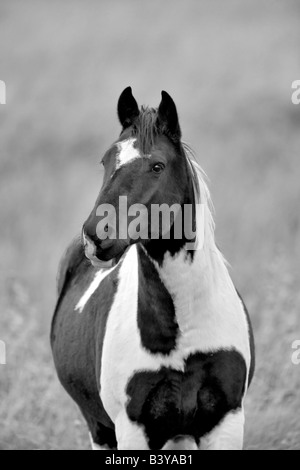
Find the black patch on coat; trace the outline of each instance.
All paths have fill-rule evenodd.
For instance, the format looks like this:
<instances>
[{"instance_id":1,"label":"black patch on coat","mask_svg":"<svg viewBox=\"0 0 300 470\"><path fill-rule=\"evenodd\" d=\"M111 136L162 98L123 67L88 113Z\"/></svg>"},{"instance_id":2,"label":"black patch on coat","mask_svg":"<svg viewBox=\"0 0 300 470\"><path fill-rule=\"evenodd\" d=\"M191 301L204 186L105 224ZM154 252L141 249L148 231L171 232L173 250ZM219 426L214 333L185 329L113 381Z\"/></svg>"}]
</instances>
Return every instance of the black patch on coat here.
<instances>
[{"instance_id":1,"label":"black patch on coat","mask_svg":"<svg viewBox=\"0 0 300 470\"><path fill-rule=\"evenodd\" d=\"M62 301L68 289L71 280L76 274L76 270L80 268L81 265L84 265L86 269L91 265L86 258L84 253L84 249L81 241L81 237L77 235L67 249L60 262L57 278L57 286L58 298L52 320L51 329L51 345L55 340L54 326L56 319L56 317L60 307Z\"/></svg>"},{"instance_id":2,"label":"black patch on coat","mask_svg":"<svg viewBox=\"0 0 300 470\"><path fill-rule=\"evenodd\" d=\"M150 257L158 263L161 268L166 254L169 253L173 257L178 254L182 250L183 250L187 242L187 240L183 238L181 239L174 239L170 238L169 240L165 240L161 239L148 241L144 243L145 248L148 253ZM189 257L191 261L193 261L194 255L194 251L186 250L187 257Z\"/></svg>"},{"instance_id":3,"label":"black patch on coat","mask_svg":"<svg viewBox=\"0 0 300 470\"><path fill-rule=\"evenodd\" d=\"M197 353L189 356L185 363L185 368L184 372L165 367L156 372L146 371L136 373L128 383L127 392L129 399L127 410L128 415L131 420L144 427L150 449L161 449L167 441L179 435L188 435L194 437L198 445L201 437L212 430L228 412L241 408L245 385L247 369L243 357L235 350L224 350L213 353Z\"/></svg>"},{"instance_id":4,"label":"black patch on coat","mask_svg":"<svg viewBox=\"0 0 300 470\"><path fill-rule=\"evenodd\" d=\"M138 246L139 272L138 303L138 325L140 332L142 345L152 353L160 353L166 355L170 354L176 347L176 342L178 334L178 325L176 321L174 304L171 296L162 282L154 265L142 248Z\"/></svg>"}]
</instances>

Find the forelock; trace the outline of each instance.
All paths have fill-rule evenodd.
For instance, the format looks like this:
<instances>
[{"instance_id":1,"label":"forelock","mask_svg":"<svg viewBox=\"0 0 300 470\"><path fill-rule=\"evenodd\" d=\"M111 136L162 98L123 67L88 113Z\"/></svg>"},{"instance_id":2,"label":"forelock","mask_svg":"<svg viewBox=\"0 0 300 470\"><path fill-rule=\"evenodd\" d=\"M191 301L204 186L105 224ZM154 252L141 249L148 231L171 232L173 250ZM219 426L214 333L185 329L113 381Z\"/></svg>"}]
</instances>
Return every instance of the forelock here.
<instances>
[{"instance_id":1,"label":"forelock","mask_svg":"<svg viewBox=\"0 0 300 470\"><path fill-rule=\"evenodd\" d=\"M137 140L137 144L143 154L151 154L151 148L153 147L155 139L159 132L157 126L157 111L153 108L146 107L142 107L139 115L136 119L133 126L132 130L132 134Z\"/></svg>"}]
</instances>

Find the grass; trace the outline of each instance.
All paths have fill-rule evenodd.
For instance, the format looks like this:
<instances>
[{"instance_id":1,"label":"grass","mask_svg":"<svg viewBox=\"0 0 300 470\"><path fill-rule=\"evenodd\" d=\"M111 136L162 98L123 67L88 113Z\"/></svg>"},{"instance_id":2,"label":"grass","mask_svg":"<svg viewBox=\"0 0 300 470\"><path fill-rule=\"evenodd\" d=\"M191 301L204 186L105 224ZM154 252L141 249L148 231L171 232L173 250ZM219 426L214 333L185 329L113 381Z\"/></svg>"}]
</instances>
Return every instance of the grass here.
<instances>
[{"instance_id":1,"label":"grass","mask_svg":"<svg viewBox=\"0 0 300 470\"><path fill-rule=\"evenodd\" d=\"M0 78L7 84L7 105L0 107L0 309L0 338L7 344L7 366L0 366L0 449L89 449L87 430L76 407L59 385L53 368L48 337L55 296L55 277L60 256L90 211L100 187L101 173L98 163L104 151L119 133L115 109L118 96L125 86L131 85L139 103L158 105L162 88L172 94L178 106L184 137L195 148L200 162L210 177L212 194L216 209L217 240L232 267L232 275L249 308L254 325L257 347L257 372L247 400L246 449L300 449L300 426L298 417L300 401L300 368L291 363L291 343L300 337L299 307L300 191L299 180L300 108L291 104L291 82L300 78L299 39L299 5L297 1L236 0L220 1L115 1L61 2L2 0L0 7Z\"/></svg>"}]
</instances>

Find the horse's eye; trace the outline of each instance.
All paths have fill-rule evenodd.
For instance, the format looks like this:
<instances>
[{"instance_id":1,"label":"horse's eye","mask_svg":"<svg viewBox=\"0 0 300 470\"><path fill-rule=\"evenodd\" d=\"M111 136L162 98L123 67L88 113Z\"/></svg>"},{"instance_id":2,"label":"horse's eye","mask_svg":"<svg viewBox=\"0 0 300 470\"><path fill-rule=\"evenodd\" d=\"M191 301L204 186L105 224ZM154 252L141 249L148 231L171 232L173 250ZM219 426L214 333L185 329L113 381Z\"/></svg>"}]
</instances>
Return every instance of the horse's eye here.
<instances>
[{"instance_id":1,"label":"horse's eye","mask_svg":"<svg viewBox=\"0 0 300 470\"><path fill-rule=\"evenodd\" d=\"M165 166L163 163L156 163L152 168L152 172L156 173L154 174L158 174L160 173L164 170Z\"/></svg>"}]
</instances>

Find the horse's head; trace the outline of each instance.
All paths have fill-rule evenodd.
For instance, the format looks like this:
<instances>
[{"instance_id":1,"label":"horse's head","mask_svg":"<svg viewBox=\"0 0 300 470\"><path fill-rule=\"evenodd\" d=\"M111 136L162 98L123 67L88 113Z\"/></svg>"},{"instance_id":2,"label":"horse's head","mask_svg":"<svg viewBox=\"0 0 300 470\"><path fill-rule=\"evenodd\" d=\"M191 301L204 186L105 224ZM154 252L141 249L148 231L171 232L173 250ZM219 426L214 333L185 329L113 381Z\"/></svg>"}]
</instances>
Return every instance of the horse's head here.
<instances>
[{"instance_id":1,"label":"horse's head","mask_svg":"<svg viewBox=\"0 0 300 470\"><path fill-rule=\"evenodd\" d=\"M151 226L150 216L152 207L165 204L169 207L174 205L181 206L192 202L193 196L191 181L191 169L181 142L181 134L176 106L172 99L166 92L162 92L162 99L158 109L147 108L143 107L139 109L130 87L123 91L118 101L118 114L122 129L120 137L105 154L102 160L105 171L103 184L95 205L83 228L83 239L86 255L95 265L99 261L108 266L120 257L131 244L140 242L147 246L162 238L161 228ZM182 243L181 239L176 243Z\"/></svg>"}]
</instances>

